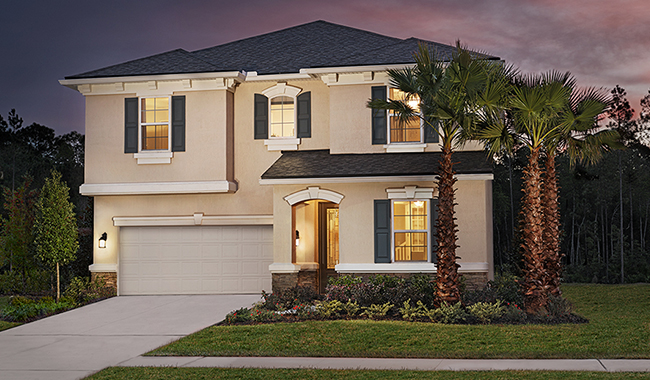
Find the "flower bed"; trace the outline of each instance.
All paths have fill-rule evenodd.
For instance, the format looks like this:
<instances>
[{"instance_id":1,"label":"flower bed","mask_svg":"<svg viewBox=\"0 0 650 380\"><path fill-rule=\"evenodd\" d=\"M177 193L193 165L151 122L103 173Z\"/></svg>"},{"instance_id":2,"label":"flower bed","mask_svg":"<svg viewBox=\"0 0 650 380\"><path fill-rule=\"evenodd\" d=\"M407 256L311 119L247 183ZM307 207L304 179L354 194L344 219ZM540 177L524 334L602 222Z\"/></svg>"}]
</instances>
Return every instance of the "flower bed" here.
<instances>
[{"instance_id":1,"label":"flower bed","mask_svg":"<svg viewBox=\"0 0 650 380\"><path fill-rule=\"evenodd\" d=\"M517 280L514 276L499 276L482 290L470 292L463 292L463 301L453 305L445 303L437 304L435 297L435 283L430 277L422 275L414 275L407 279L390 276L378 275L365 280L359 277L343 276L331 280L324 295L319 295L310 288L304 287L294 287L278 293L262 293L263 300L251 308L242 308L228 314L222 323L226 325L281 322L291 322L307 320L358 319L384 320L388 319L451 324L512 324L535 323L555 324L560 323L585 323L587 320L573 313L573 308L569 301L560 297L551 297L546 307L537 314L526 314L521 307L523 300Z\"/></svg>"}]
</instances>

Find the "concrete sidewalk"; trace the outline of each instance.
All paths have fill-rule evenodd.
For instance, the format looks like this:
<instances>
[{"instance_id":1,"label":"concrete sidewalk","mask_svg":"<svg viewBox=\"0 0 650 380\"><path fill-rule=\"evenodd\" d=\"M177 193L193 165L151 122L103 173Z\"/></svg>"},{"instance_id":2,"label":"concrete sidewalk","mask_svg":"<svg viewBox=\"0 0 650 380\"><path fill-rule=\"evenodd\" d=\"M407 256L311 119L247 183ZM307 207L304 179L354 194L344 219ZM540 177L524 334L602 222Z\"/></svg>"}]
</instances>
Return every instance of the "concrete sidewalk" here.
<instances>
[{"instance_id":1,"label":"concrete sidewalk","mask_svg":"<svg viewBox=\"0 0 650 380\"><path fill-rule=\"evenodd\" d=\"M141 356L120 363L119 366L130 367L146 366L163 367L209 367L232 368L296 368L329 369L410 370L435 371L447 370L456 371L521 370L571 371L622 372L650 372L650 360L604 359L492 359L404 359L378 358L332 358L310 357L145 357Z\"/></svg>"}]
</instances>

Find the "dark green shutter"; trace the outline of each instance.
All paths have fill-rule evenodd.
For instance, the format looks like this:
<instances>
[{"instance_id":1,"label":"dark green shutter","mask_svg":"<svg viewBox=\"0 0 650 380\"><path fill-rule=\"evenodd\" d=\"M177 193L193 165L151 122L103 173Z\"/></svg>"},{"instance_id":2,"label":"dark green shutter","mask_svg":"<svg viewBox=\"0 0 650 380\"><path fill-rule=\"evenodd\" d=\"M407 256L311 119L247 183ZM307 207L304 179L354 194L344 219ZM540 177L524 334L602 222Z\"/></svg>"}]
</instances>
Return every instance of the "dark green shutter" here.
<instances>
[{"instance_id":1,"label":"dark green shutter","mask_svg":"<svg viewBox=\"0 0 650 380\"><path fill-rule=\"evenodd\" d=\"M254 101L254 139L268 139L268 131L269 127L268 122L268 98L261 94L255 94Z\"/></svg>"},{"instance_id":2,"label":"dark green shutter","mask_svg":"<svg viewBox=\"0 0 650 380\"><path fill-rule=\"evenodd\" d=\"M387 144L387 110L372 109L372 144ZM386 100L387 96L387 90L386 86L373 86L371 90L371 99L379 99Z\"/></svg>"},{"instance_id":3,"label":"dark green shutter","mask_svg":"<svg viewBox=\"0 0 650 380\"><path fill-rule=\"evenodd\" d=\"M390 200L374 200L374 243L375 263L391 263L391 204Z\"/></svg>"},{"instance_id":4,"label":"dark green shutter","mask_svg":"<svg viewBox=\"0 0 650 380\"><path fill-rule=\"evenodd\" d=\"M297 138L311 138L311 92L306 92L301 94L297 98Z\"/></svg>"},{"instance_id":5,"label":"dark green shutter","mask_svg":"<svg viewBox=\"0 0 650 380\"><path fill-rule=\"evenodd\" d=\"M124 153L138 153L138 98L125 98L125 115L124 138Z\"/></svg>"},{"instance_id":6,"label":"dark green shutter","mask_svg":"<svg viewBox=\"0 0 650 380\"><path fill-rule=\"evenodd\" d=\"M172 106L171 115L172 121L171 125L172 129L172 152L185 152L185 96L172 96Z\"/></svg>"},{"instance_id":7,"label":"dark green shutter","mask_svg":"<svg viewBox=\"0 0 650 380\"><path fill-rule=\"evenodd\" d=\"M430 199L430 230L431 238L430 236L431 246L430 252L431 256L431 263L437 263L437 241L436 234L437 232L436 227L438 216L438 199Z\"/></svg>"},{"instance_id":8,"label":"dark green shutter","mask_svg":"<svg viewBox=\"0 0 650 380\"><path fill-rule=\"evenodd\" d=\"M424 142L427 143L438 143L439 141L439 136L437 132L438 124L438 119L428 119L434 127L429 126L425 121L424 126L424 131L425 137Z\"/></svg>"}]
</instances>

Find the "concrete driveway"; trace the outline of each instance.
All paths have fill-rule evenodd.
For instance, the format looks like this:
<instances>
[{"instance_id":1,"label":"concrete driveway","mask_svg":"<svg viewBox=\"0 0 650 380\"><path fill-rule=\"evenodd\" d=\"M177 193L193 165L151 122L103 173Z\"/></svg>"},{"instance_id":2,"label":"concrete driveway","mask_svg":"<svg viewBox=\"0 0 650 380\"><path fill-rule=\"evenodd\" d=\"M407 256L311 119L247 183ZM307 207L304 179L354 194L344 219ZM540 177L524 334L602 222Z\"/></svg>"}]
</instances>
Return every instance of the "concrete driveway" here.
<instances>
[{"instance_id":1,"label":"concrete driveway","mask_svg":"<svg viewBox=\"0 0 650 380\"><path fill-rule=\"evenodd\" d=\"M0 333L0 379L79 379L103 369L136 357L148 351L209 326L223 319L228 312L241 307L247 307L260 300L260 295L192 295L188 296L126 296L116 297L4 331Z\"/></svg>"}]
</instances>

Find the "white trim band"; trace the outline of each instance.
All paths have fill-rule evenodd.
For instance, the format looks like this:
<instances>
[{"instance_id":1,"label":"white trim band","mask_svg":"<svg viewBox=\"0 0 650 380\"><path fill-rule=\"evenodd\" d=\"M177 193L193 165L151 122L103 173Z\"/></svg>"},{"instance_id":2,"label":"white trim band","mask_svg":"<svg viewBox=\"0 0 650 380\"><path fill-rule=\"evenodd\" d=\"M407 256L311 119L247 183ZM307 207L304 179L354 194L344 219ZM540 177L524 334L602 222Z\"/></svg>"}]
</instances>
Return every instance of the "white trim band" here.
<instances>
[{"instance_id":1,"label":"white trim band","mask_svg":"<svg viewBox=\"0 0 650 380\"><path fill-rule=\"evenodd\" d=\"M355 177L337 177L315 178L291 178L269 179L259 179L260 185L285 185L302 184L306 185L311 184L340 183L358 183L381 182L404 182L435 181L435 175L423 175L419 176L416 175L412 176L389 176ZM493 173L485 173L483 174L457 174L456 177L458 181L479 181L494 180Z\"/></svg>"},{"instance_id":2,"label":"white trim band","mask_svg":"<svg viewBox=\"0 0 650 380\"><path fill-rule=\"evenodd\" d=\"M237 183L230 181L224 180L222 181L181 182L161 182L139 183L118 183L96 184L84 184L80 186L80 193L86 196L109 195L136 195L159 194L188 194L211 193L231 193L237 191Z\"/></svg>"},{"instance_id":3,"label":"white trim band","mask_svg":"<svg viewBox=\"0 0 650 380\"><path fill-rule=\"evenodd\" d=\"M211 226L248 225L273 225L273 215L245 215L223 216L206 216L201 213L196 213L191 216L160 216L138 217L113 217L113 225L117 227L136 226L190 226L194 225Z\"/></svg>"},{"instance_id":4,"label":"white trim band","mask_svg":"<svg viewBox=\"0 0 650 380\"><path fill-rule=\"evenodd\" d=\"M283 199L291 205L307 200L316 199L320 199L330 201L339 204L344 197L344 195L337 193L333 191L322 189L319 187L308 187L308 189L299 191L284 197Z\"/></svg>"},{"instance_id":5,"label":"white trim band","mask_svg":"<svg viewBox=\"0 0 650 380\"><path fill-rule=\"evenodd\" d=\"M437 266L432 263L419 262L413 263L400 262L396 263L377 264L373 263L357 263L359 264L347 263L339 264L335 266L335 270L340 273L437 273ZM488 262L459 262L460 266L459 273L488 272Z\"/></svg>"},{"instance_id":6,"label":"white trim band","mask_svg":"<svg viewBox=\"0 0 650 380\"><path fill-rule=\"evenodd\" d=\"M300 271L301 267L302 266L290 263L274 263L270 265L269 266L269 270L272 274L279 273L297 273Z\"/></svg>"},{"instance_id":7,"label":"white trim band","mask_svg":"<svg viewBox=\"0 0 650 380\"><path fill-rule=\"evenodd\" d=\"M100 263L96 263L89 266L89 270L92 272L117 272L117 264Z\"/></svg>"}]
</instances>

